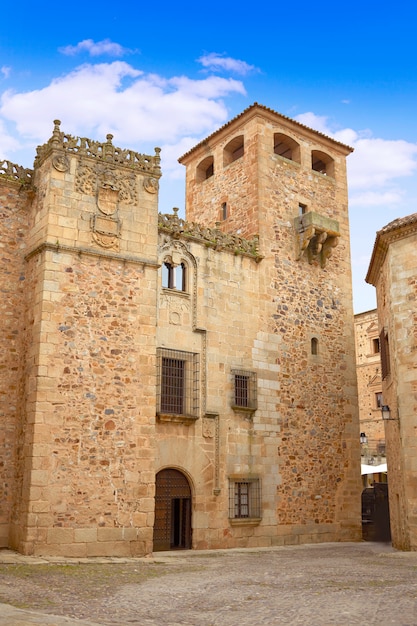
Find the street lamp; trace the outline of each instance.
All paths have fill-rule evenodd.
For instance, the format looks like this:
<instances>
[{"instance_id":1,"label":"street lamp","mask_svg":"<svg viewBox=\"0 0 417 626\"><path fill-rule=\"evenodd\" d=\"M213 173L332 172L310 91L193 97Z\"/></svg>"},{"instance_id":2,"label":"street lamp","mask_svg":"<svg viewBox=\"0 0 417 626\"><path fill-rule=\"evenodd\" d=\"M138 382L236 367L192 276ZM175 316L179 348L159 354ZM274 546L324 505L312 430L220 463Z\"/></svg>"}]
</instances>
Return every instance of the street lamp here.
<instances>
[{"instance_id":1,"label":"street lamp","mask_svg":"<svg viewBox=\"0 0 417 626\"><path fill-rule=\"evenodd\" d=\"M360 434L360 443L362 444L366 444L368 443L368 439L367 438L366 433L362 432Z\"/></svg>"},{"instance_id":2,"label":"street lamp","mask_svg":"<svg viewBox=\"0 0 417 626\"><path fill-rule=\"evenodd\" d=\"M388 405L382 405L381 408L382 418L383 420L387 420L391 419L390 409Z\"/></svg>"}]
</instances>

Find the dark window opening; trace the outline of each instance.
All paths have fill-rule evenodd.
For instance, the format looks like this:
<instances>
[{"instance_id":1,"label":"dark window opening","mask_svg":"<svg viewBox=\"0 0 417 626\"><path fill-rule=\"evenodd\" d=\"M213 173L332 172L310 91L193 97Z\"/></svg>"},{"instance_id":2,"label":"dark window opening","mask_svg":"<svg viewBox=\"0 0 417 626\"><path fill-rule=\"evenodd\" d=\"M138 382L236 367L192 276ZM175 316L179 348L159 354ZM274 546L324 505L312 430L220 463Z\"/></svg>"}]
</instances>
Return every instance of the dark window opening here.
<instances>
[{"instance_id":1,"label":"dark window opening","mask_svg":"<svg viewBox=\"0 0 417 626\"><path fill-rule=\"evenodd\" d=\"M229 481L229 518L234 519L261 518L261 500L260 479L242 479L242 481Z\"/></svg>"},{"instance_id":2,"label":"dark window opening","mask_svg":"<svg viewBox=\"0 0 417 626\"><path fill-rule=\"evenodd\" d=\"M378 354L380 351L380 342L379 338L374 338L372 341L372 350L373 354Z\"/></svg>"},{"instance_id":3,"label":"dark window opening","mask_svg":"<svg viewBox=\"0 0 417 626\"><path fill-rule=\"evenodd\" d=\"M300 146L296 141L289 137L283 134L279 133L274 133L274 153L289 160L291 160L300 163Z\"/></svg>"},{"instance_id":4,"label":"dark window opening","mask_svg":"<svg viewBox=\"0 0 417 626\"><path fill-rule=\"evenodd\" d=\"M319 342L317 338L313 337L311 340L311 354L317 356L318 354L318 346Z\"/></svg>"},{"instance_id":5,"label":"dark window opening","mask_svg":"<svg viewBox=\"0 0 417 626\"><path fill-rule=\"evenodd\" d=\"M243 408L256 410L257 406L257 379L256 374L257 373L243 370L232 370L234 390L233 402L232 406L235 408Z\"/></svg>"},{"instance_id":6,"label":"dark window opening","mask_svg":"<svg viewBox=\"0 0 417 626\"><path fill-rule=\"evenodd\" d=\"M185 361L177 359L162 357L161 397L161 411L165 413L178 414L184 414L185 371Z\"/></svg>"},{"instance_id":7,"label":"dark window opening","mask_svg":"<svg viewBox=\"0 0 417 626\"><path fill-rule=\"evenodd\" d=\"M299 209L299 216L301 216L307 213L307 206L305 204L299 203L298 207Z\"/></svg>"},{"instance_id":8,"label":"dark window opening","mask_svg":"<svg viewBox=\"0 0 417 626\"><path fill-rule=\"evenodd\" d=\"M240 158L244 155L244 139L243 135L235 138L225 147L224 152L223 158L224 162L223 161L224 166L228 165L232 163Z\"/></svg>"},{"instance_id":9,"label":"dark window opening","mask_svg":"<svg viewBox=\"0 0 417 626\"><path fill-rule=\"evenodd\" d=\"M320 151L312 151L312 169L315 171L325 175L334 176L334 160L328 155Z\"/></svg>"},{"instance_id":10,"label":"dark window opening","mask_svg":"<svg viewBox=\"0 0 417 626\"><path fill-rule=\"evenodd\" d=\"M228 217L228 209L227 204L225 201L223 204L222 202L221 213L221 218L222 220L226 220Z\"/></svg>"},{"instance_id":11,"label":"dark window opening","mask_svg":"<svg viewBox=\"0 0 417 626\"><path fill-rule=\"evenodd\" d=\"M204 160L200 162L196 169L196 181L201 182L210 178L214 175L214 160L213 156L207 156Z\"/></svg>"},{"instance_id":12,"label":"dark window opening","mask_svg":"<svg viewBox=\"0 0 417 626\"><path fill-rule=\"evenodd\" d=\"M390 357L389 342L388 333L383 329L380 334L379 340L381 361L381 374L383 381L390 373Z\"/></svg>"}]
</instances>

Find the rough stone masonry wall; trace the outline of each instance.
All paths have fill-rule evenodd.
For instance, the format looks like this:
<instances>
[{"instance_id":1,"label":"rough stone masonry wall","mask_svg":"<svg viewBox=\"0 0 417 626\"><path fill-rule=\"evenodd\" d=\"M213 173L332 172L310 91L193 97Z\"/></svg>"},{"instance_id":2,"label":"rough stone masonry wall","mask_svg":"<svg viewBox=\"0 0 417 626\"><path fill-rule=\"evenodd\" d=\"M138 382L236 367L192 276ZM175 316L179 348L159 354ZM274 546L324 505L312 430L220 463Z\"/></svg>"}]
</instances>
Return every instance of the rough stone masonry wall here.
<instances>
[{"instance_id":1,"label":"rough stone masonry wall","mask_svg":"<svg viewBox=\"0 0 417 626\"><path fill-rule=\"evenodd\" d=\"M109 139L102 149L107 151L105 166L99 153L79 158L78 151L84 150L82 139L72 154L73 140L69 141L69 153L62 155L66 145L56 126L53 144L45 145L35 167L36 194L31 207L27 262L27 288L25 374L25 406L20 457L24 469L19 477L19 506L14 515L12 546L25 553L84 556L144 554L152 549L154 479L153 459L155 407L156 252L157 206L155 187L143 172L147 162L130 162L126 172L119 164L124 159ZM110 189L112 203L98 206L97 195ZM111 231L107 235L102 233L103 222Z\"/></svg>"},{"instance_id":2,"label":"rough stone masonry wall","mask_svg":"<svg viewBox=\"0 0 417 626\"><path fill-rule=\"evenodd\" d=\"M58 251L46 251L42 260L32 259L48 277L47 285L48 293L42 293L45 306L37 308L41 318L36 319L35 306L33 343L38 343L39 367L37 376L30 375L29 385L32 389L28 405L29 438L26 442L29 490L29 532L25 542L25 551L41 554L72 554L78 556L101 554L142 554L151 549L153 514L153 479L152 438L154 414L154 354L153 343L155 320L146 306L153 280L141 266Z\"/></svg>"},{"instance_id":3,"label":"rough stone masonry wall","mask_svg":"<svg viewBox=\"0 0 417 626\"><path fill-rule=\"evenodd\" d=\"M282 524L305 524L314 530L314 525L341 525L340 537L354 538L358 533L360 462L358 442L357 400L350 270L349 232L343 167L336 174L335 180L312 171L309 167L300 167L274 156L277 162L272 174L269 200L274 238L271 242L271 250L275 256L275 276L269 290L274 310L270 324L282 337L283 343L280 358L281 378L282 442L280 449L282 480L278 510L279 519ZM341 235L338 245L324 267L317 263L309 264L305 255L298 261L294 261L295 235L292 223L298 208L298 200L311 199L308 209L338 221ZM311 337L318 338L318 356L311 354ZM309 160L305 157L303 162L309 165Z\"/></svg>"},{"instance_id":4,"label":"rough stone masonry wall","mask_svg":"<svg viewBox=\"0 0 417 626\"><path fill-rule=\"evenodd\" d=\"M21 183L0 178L0 424L0 547L7 547L12 509L16 492L16 478L17 466L16 453L21 411L22 371L22 318L26 284L24 255L28 225L28 195Z\"/></svg>"},{"instance_id":5,"label":"rough stone masonry wall","mask_svg":"<svg viewBox=\"0 0 417 626\"><path fill-rule=\"evenodd\" d=\"M388 330L390 351L390 373L383 383L384 403L389 404L392 420L385 423L389 480L389 492L391 527L393 545L400 549L417 549L417 527L415 513L417 506L416 467L417 454L416 449L417 381L416 356L417 338L417 283L416 279L417 267L417 236L415 232L407 236L400 233L390 242L388 252L378 282L377 296L380 324Z\"/></svg>"}]
</instances>

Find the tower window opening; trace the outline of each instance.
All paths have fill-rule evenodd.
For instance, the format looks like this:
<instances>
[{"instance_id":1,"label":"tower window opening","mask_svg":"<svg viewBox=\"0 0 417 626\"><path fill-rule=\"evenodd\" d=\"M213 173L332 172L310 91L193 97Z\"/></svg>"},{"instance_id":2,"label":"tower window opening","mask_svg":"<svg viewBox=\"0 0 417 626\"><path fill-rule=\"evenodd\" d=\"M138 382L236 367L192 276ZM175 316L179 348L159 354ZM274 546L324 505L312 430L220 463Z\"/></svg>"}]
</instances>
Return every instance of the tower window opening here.
<instances>
[{"instance_id":1,"label":"tower window opening","mask_svg":"<svg viewBox=\"0 0 417 626\"><path fill-rule=\"evenodd\" d=\"M236 137L231 141L227 145L224 150L223 162L224 166L226 166L232 163L240 158L244 155L244 136L243 135Z\"/></svg>"},{"instance_id":2,"label":"tower window opening","mask_svg":"<svg viewBox=\"0 0 417 626\"><path fill-rule=\"evenodd\" d=\"M214 175L214 158L210 155L200 162L196 169L196 182L202 182L210 178Z\"/></svg>"},{"instance_id":3,"label":"tower window opening","mask_svg":"<svg viewBox=\"0 0 417 626\"><path fill-rule=\"evenodd\" d=\"M293 139L281 133L274 133L274 153L282 157L300 163L300 147L298 143Z\"/></svg>"},{"instance_id":4,"label":"tower window opening","mask_svg":"<svg viewBox=\"0 0 417 626\"><path fill-rule=\"evenodd\" d=\"M334 160L328 155L320 151L312 150L312 169L317 172L321 173L321 174L330 176L334 176Z\"/></svg>"}]
</instances>

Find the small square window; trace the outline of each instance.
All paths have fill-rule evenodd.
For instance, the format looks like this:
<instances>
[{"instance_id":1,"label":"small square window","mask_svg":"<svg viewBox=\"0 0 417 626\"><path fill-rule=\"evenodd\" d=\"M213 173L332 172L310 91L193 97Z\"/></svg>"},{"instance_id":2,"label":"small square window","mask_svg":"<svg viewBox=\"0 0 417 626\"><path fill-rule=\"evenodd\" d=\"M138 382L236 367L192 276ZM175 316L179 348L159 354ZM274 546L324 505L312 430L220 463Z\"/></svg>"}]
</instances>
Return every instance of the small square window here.
<instances>
[{"instance_id":1,"label":"small square window","mask_svg":"<svg viewBox=\"0 0 417 626\"><path fill-rule=\"evenodd\" d=\"M259 479L247 479L242 477L242 480L229 480L229 519L238 519L261 518L261 491Z\"/></svg>"},{"instance_id":2,"label":"small square window","mask_svg":"<svg viewBox=\"0 0 417 626\"><path fill-rule=\"evenodd\" d=\"M235 369L236 370L232 370L233 384L233 392L232 407L238 409L243 409L256 410L257 406L257 377L255 372Z\"/></svg>"}]
</instances>

